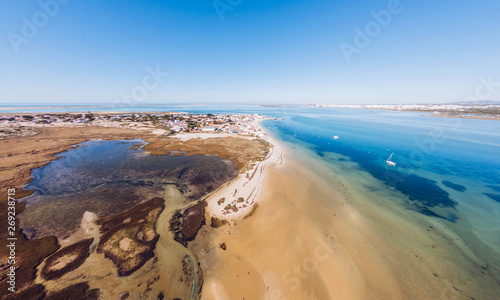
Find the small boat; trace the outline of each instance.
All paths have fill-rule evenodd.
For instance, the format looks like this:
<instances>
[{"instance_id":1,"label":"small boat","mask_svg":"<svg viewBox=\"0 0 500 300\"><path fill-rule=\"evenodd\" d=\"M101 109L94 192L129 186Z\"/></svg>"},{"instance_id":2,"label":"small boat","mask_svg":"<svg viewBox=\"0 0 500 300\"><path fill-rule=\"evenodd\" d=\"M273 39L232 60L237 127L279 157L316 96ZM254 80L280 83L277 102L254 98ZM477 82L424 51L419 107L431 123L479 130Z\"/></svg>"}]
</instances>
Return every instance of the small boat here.
<instances>
[{"instance_id":1,"label":"small boat","mask_svg":"<svg viewBox=\"0 0 500 300\"><path fill-rule=\"evenodd\" d=\"M336 140L339 139L339 138L336 134L333 138Z\"/></svg>"},{"instance_id":2,"label":"small boat","mask_svg":"<svg viewBox=\"0 0 500 300\"><path fill-rule=\"evenodd\" d=\"M396 163L391 161L391 159L394 153L392 153L386 161L386 164L394 167L396 166Z\"/></svg>"}]
</instances>

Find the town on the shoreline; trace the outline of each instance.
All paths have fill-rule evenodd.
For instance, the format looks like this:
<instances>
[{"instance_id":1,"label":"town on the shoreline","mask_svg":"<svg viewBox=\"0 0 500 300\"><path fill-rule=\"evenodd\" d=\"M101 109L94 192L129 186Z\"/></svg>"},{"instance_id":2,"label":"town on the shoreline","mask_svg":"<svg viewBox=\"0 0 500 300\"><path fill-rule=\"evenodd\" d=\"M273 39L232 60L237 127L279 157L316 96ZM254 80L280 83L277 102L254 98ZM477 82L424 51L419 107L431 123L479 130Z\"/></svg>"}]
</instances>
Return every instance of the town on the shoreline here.
<instances>
[{"instance_id":1,"label":"town on the shoreline","mask_svg":"<svg viewBox=\"0 0 500 300\"><path fill-rule=\"evenodd\" d=\"M8 114L0 115L0 138L4 138L12 135L24 135L36 131L36 128L48 126L59 126L63 127L82 126L125 127L140 129L157 129L162 130L164 135L170 135L183 132L231 133L235 134L261 137L266 135L259 127L255 125L255 121L266 119L267 117L256 114L209 114L165 113L96 113L88 112L86 113L30 113Z\"/></svg>"},{"instance_id":2,"label":"town on the shoreline","mask_svg":"<svg viewBox=\"0 0 500 300\"><path fill-rule=\"evenodd\" d=\"M500 106L499 102L491 103L486 102L482 103L476 103L471 103L441 104L309 104L314 107L339 108L370 109L400 111L431 112L439 116L460 117L469 117L474 116L479 117L500 118Z\"/></svg>"}]
</instances>

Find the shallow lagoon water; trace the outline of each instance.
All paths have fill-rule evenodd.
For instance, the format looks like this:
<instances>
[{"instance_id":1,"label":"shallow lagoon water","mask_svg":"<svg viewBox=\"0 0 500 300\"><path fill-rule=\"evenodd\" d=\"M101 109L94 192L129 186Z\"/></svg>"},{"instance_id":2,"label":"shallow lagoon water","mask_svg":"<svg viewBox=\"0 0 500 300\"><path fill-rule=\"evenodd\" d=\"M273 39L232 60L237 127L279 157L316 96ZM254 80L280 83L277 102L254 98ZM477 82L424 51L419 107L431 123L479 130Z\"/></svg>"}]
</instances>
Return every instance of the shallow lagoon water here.
<instances>
[{"instance_id":1,"label":"shallow lagoon water","mask_svg":"<svg viewBox=\"0 0 500 300\"><path fill-rule=\"evenodd\" d=\"M25 199L27 206L25 211L20 215L22 227L32 237L47 235L56 235L60 237L67 237L79 227L81 219L85 211L94 212L100 217L123 211L142 201L163 195L167 185L173 185L182 191L187 201L195 200L236 176L238 172L233 163L215 156L200 155L194 156L153 156L140 149L134 149L133 145L142 142L137 140L130 141L92 141L81 144L77 147L57 155L60 158L44 167L33 170L33 179L24 189L34 189L35 193Z\"/></svg>"},{"instance_id":2,"label":"shallow lagoon water","mask_svg":"<svg viewBox=\"0 0 500 300\"><path fill-rule=\"evenodd\" d=\"M297 146L297 151L304 149L315 152L323 163L344 171L338 174L349 186L361 189L366 199L370 199L370 188L376 186L378 190L373 192L407 209L420 213L421 219L438 220L457 235L491 272L495 280L500 280L500 209L498 186L500 181L500 124L496 121L426 117L416 113L335 109L311 109L306 113L288 114L283 121L266 121L265 125L280 139ZM396 162L396 167L388 166L385 161L394 152L392 161ZM384 187L381 191L379 182Z\"/></svg>"},{"instance_id":3,"label":"shallow lagoon water","mask_svg":"<svg viewBox=\"0 0 500 300\"><path fill-rule=\"evenodd\" d=\"M270 107L251 105L167 105L114 108L98 108L94 111L180 111L192 113L255 113L282 118L284 121L265 121L264 125L279 139L315 152L323 163L346 170L343 180L355 183L361 177L366 186L368 178L377 189L376 193L386 193L390 199L405 208L420 213L421 217L438 220L450 228L491 267L499 281L500 250L500 154L500 121L432 117L428 114L415 112L396 112L376 110L317 108L297 105ZM392 152L396 167L387 166L385 161ZM81 107L67 110L82 111ZM49 109L44 111L57 111L61 109Z\"/></svg>"}]
</instances>

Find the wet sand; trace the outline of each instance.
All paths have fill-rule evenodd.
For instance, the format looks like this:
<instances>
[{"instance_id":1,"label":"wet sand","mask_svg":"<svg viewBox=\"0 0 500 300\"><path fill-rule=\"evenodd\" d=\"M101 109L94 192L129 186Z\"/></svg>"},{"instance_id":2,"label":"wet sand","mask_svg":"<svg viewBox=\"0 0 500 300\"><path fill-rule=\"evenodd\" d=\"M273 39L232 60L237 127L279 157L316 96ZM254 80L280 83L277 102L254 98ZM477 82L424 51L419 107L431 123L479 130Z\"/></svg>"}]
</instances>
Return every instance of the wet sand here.
<instances>
[{"instance_id":1,"label":"wet sand","mask_svg":"<svg viewBox=\"0 0 500 300\"><path fill-rule=\"evenodd\" d=\"M492 270L468 248L467 244L446 227L444 222L406 209L399 202L402 196L391 191L366 174L345 169L337 169L323 165L314 153L287 144L282 167L270 166L265 176L264 188L255 213L246 219L239 219L217 229L202 228L203 234L194 240L206 252L194 251L174 242L168 229L168 223L174 210L182 207L182 197L177 190L166 190L163 196L171 202L158 219L157 230L161 237L155 250L157 261L150 260L137 273L123 281L115 275L115 266L102 255L92 254L80 268L67 274L63 280L46 284L47 291L56 291L85 275L91 288L100 288L104 298L122 297L127 291L132 297L145 296L150 287L155 291L166 289L169 296L185 299L196 295L197 289L203 283L202 299L495 299L500 284L492 276ZM34 164L45 164L52 160L56 138L48 148L43 161L33 160ZM18 157L4 158L5 162L13 163L26 157L38 157L42 154L33 154L25 147L24 154ZM67 140L62 146L69 147L75 140ZM140 284L158 277L151 285ZM198 258L204 275L197 268ZM27 178L21 177L15 182L25 182ZM5 145L5 152L14 151ZM30 138L37 142L44 144L37 138ZM220 249L223 242L227 250ZM185 261L187 254L192 261ZM36 283L43 283L39 277ZM366 188L369 182L372 189Z\"/></svg>"},{"instance_id":2,"label":"wet sand","mask_svg":"<svg viewBox=\"0 0 500 300\"><path fill-rule=\"evenodd\" d=\"M283 148L275 139L268 135L261 138L271 145L268 152L267 156L261 160L253 160L251 166L240 173L236 178L222 186L207 197L208 209L211 215L219 219L232 220L237 220L251 213L255 208L254 204L259 200L264 188L264 184L268 167L273 165L277 166L281 166L283 161ZM237 210L226 209L226 205L232 206ZM260 124L256 123L255 126L261 128ZM236 199L240 199L239 203Z\"/></svg>"},{"instance_id":3,"label":"wet sand","mask_svg":"<svg viewBox=\"0 0 500 300\"><path fill-rule=\"evenodd\" d=\"M360 185L347 184L348 180L341 182L334 172L343 173L325 166L311 153L293 149L285 154L286 167L281 168L271 167L267 176L263 195L256 213L245 220L238 220L237 225L225 226L218 228L212 246L216 249L216 258L204 273L206 279L202 293L202 299L494 299L498 284L488 270L480 267L485 265L468 249L463 241L449 230L441 221L423 216L393 203L398 195L391 195L382 185L379 192L369 192ZM218 246L222 243L226 244L225 252Z\"/></svg>"},{"instance_id":4,"label":"wet sand","mask_svg":"<svg viewBox=\"0 0 500 300\"><path fill-rule=\"evenodd\" d=\"M158 219L157 232L161 237L155 250L155 258L148 261L131 276L121 277L117 275L116 266L108 259L94 251L99 239L98 228L93 222L99 216L84 212L82 227L67 239L58 241L54 236L28 241L20 234L19 217L16 223L18 230L17 266L19 272L16 277L19 290L24 293L29 290L32 299L39 299L43 293L55 293L73 284L86 283L93 289L99 289L103 298L119 298L128 294L130 298L147 298L156 299L162 295L183 299L197 298L203 282L203 274L198 266L198 260L193 252L174 241L173 236L169 229L169 221L176 210L183 209L188 203L187 194L183 194L171 184L165 183L162 187L166 191L155 191L155 195L166 199L166 207ZM0 143L0 184L5 192L9 188L16 188L15 200L19 200L29 193L21 188L31 180L32 169L44 166L57 159L56 154L72 148L83 141L99 139L110 140L130 140L138 137L146 139L155 137L155 132L140 131L129 128L108 128L87 126L62 128L47 127L37 129L37 134L26 136L13 136ZM40 272L44 265L44 259L59 248L85 238L94 238L94 243L90 248L90 255L80 267L65 274L59 279L48 281L41 279ZM223 155L229 151L236 157L243 157L250 162L257 156L263 156L263 145L247 139L241 139L244 143L243 147L239 139L233 138L228 142L222 133L218 141L225 146L213 149L211 155ZM21 213L25 208L24 199L16 203L16 212ZM5 267L6 252L7 248L0 252L3 265ZM4 296L6 281L2 279L2 291L0 297ZM192 142L200 143L195 138L183 143L188 147ZM6 200L0 209L6 215L7 208ZM111 194L110 189L102 189L99 193ZM214 174L211 174L210 184L214 185ZM212 173L218 170L211 165L209 171ZM197 160L204 157L198 156L191 159ZM76 216L77 225L81 218ZM141 195L147 198L146 192ZM233 168L233 164L226 162Z\"/></svg>"},{"instance_id":5,"label":"wet sand","mask_svg":"<svg viewBox=\"0 0 500 300\"><path fill-rule=\"evenodd\" d=\"M185 202L183 195L171 185L165 187L164 193L157 194L165 199L165 208L158 218L156 229L158 234L163 237L158 241L155 251L155 259L150 259L138 270L129 276L121 277L117 275L117 268L110 259L105 258L104 254L93 251L81 266L77 269L69 272L60 279L48 281L38 277L35 283L43 283L49 293L58 291L68 286L68 283L76 283L85 280L92 289L99 289L101 299L119 299L128 293L130 299L157 299L160 292L165 292L170 297L184 299L190 299L193 276L192 266L187 265L188 275L184 272L183 260L186 255L193 255L190 251L174 241L171 237L168 224L174 210L183 206ZM90 214L82 222L82 232L77 236L81 238L95 238L94 248L100 238L99 225L96 225L97 216ZM39 273L43 270L44 262L38 268ZM201 282L200 274L196 274L197 280Z\"/></svg>"}]
</instances>

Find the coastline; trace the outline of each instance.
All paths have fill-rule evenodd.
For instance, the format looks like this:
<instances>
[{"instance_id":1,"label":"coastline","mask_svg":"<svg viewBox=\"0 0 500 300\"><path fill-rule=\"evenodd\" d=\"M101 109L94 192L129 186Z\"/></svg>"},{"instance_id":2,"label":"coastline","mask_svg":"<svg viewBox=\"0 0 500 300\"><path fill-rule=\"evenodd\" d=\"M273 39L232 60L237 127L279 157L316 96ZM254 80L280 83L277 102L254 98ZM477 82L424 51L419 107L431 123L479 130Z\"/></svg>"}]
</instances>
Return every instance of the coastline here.
<instances>
[{"instance_id":1,"label":"coastline","mask_svg":"<svg viewBox=\"0 0 500 300\"><path fill-rule=\"evenodd\" d=\"M428 115L420 115L427 117L456 118L490 120L500 120L500 105L493 105L489 107L481 106L474 106L452 105L452 107L446 107L451 105L433 104L429 104L427 107L415 108L415 106L427 106L425 105L307 105L320 108L330 108L353 109L378 110L383 111L403 112L426 113ZM466 111L470 109L491 110L490 112L485 113L470 111Z\"/></svg>"},{"instance_id":2,"label":"coastline","mask_svg":"<svg viewBox=\"0 0 500 300\"><path fill-rule=\"evenodd\" d=\"M31 126L38 129L34 135L12 136L1 143L2 171L0 178L9 180L1 180L4 188L15 188L20 191L31 179L32 170L48 164L52 161L58 159L57 154L76 147L80 143L90 140L98 140L145 139L159 137L163 133L151 127L138 128L134 126L109 127L91 126L57 126ZM98 231L92 223L87 221L84 214L81 228L67 239L59 240L54 238L27 240L19 233L19 252L20 260L24 261L27 255L33 255L38 261L21 266L29 270L33 269L33 277L19 279L18 284L22 287L37 288L44 285L47 292L52 293L65 288L69 282L79 282L82 275L88 279L91 287L101 289L101 294L110 296L122 291L127 292L126 288L119 279L111 276L115 271L116 267L101 255L91 254L90 258L79 269L69 272L62 281L44 281L35 272L45 265L44 259L51 253L74 242L88 237L96 239L97 234L89 234L89 230ZM165 192L164 198L168 200L166 210L162 213L158 227L158 232L164 236L160 241L155 251L158 261L149 261L133 276L123 280L136 282L134 286L139 287L143 276L152 276L153 265L165 263L169 266L164 270L157 270L163 274L162 280L155 284L156 289L161 290L166 284L176 288L169 290L182 297L183 287L190 284L186 281L182 286L177 283L178 277L186 275L182 265L184 257L182 253L193 253L168 237L172 235L169 228L169 224L173 210L185 208L186 204L184 197L177 192ZM247 147L251 144L261 147L260 143L248 141L249 137L223 133L215 134L201 133L197 134L185 133L172 138L178 138L187 144L201 144L199 138L217 138L218 142L228 138L235 142L230 147L237 147L238 143L242 143ZM202 273L196 265L197 259L194 255L191 259L194 282L201 280ZM47 253L40 251L37 258L30 247L25 247L24 244L30 245L42 242L46 243L37 248L50 248ZM18 213L23 211L25 203L19 191L17 199ZM141 293L145 287L130 289L131 292ZM214 149L212 155L222 152L225 156L224 149ZM196 298L198 287L194 284L193 288ZM240 153L235 148L233 153ZM94 280L99 277L103 278L98 281ZM160 137L168 139L171 137ZM18 222L16 228L20 227Z\"/></svg>"},{"instance_id":3,"label":"coastline","mask_svg":"<svg viewBox=\"0 0 500 300\"><path fill-rule=\"evenodd\" d=\"M489 288L496 284L493 276L487 272L483 264L460 238L447 228L441 221L428 218L409 210L394 202L400 196L386 192L374 192L361 186L366 182L372 182L374 178L360 178L360 184L349 182L343 170L332 170L321 162L311 150L299 149L285 143L284 147L295 148L285 152L286 169L272 164L268 168L262 195L258 200L259 207L256 213L244 220L231 220L229 224L216 230L211 246L216 252L216 261L206 267L206 280L203 288L202 299L432 299L477 299L494 297ZM219 249L224 243L226 250Z\"/></svg>"},{"instance_id":4,"label":"coastline","mask_svg":"<svg viewBox=\"0 0 500 300\"><path fill-rule=\"evenodd\" d=\"M284 149L281 144L277 142L259 122L254 122L254 126L258 127L260 131L263 131L267 134L261 138L272 145L270 149L269 153L265 159L261 161L257 161L253 167L244 172L240 172L236 178L220 187L205 198L208 204L207 208L211 216L215 217L219 219L228 221L241 219L251 213L263 192L268 169L272 166L285 166L285 162L283 158L284 154ZM225 210L224 208L228 203L233 204L237 211ZM224 199L224 202L218 203L219 199ZM244 199L240 202L236 199Z\"/></svg>"},{"instance_id":5,"label":"coastline","mask_svg":"<svg viewBox=\"0 0 500 300\"><path fill-rule=\"evenodd\" d=\"M42 109L58 109L58 110L66 108L114 108L129 107L129 105L53 105L37 106L26 106L0 106L0 112L7 110L22 110L33 109L37 110ZM154 107L165 106L164 104L137 104L132 107ZM28 111L23 111L23 113L31 113ZM134 113L138 113L138 111L133 111ZM191 105L196 105L195 103ZM168 112L163 112L166 113Z\"/></svg>"},{"instance_id":6,"label":"coastline","mask_svg":"<svg viewBox=\"0 0 500 300\"><path fill-rule=\"evenodd\" d=\"M288 151L284 159L286 169L274 164L269 166L262 195L258 200L259 210L249 218L237 222L230 222L228 227L220 228L214 237L212 246L216 248L223 243L228 246L226 251L217 251L217 260L207 271L207 277L201 299L326 299L338 297L342 299L363 299L369 296L362 285L363 279L358 272L353 272L346 277L344 271L356 269L353 263L343 251L337 242L327 210L322 207L310 206L315 199L327 198L336 206L343 206L344 200L340 194L329 189L324 185L320 186L321 191L312 191L309 187L318 187L317 178L311 171L303 168ZM318 226L319 219L323 223Z\"/></svg>"},{"instance_id":7,"label":"coastline","mask_svg":"<svg viewBox=\"0 0 500 300\"><path fill-rule=\"evenodd\" d=\"M367 108L369 109L389 111L398 112L407 112L424 113L428 114L420 116L427 117L450 118L468 119L487 120L491 120L496 121L500 120L500 115L488 115L466 114L460 114L459 112L447 111L441 111L419 110L400 110L394 109L374 108Z\"/></svg>"},{"instance_id":8,"label":"coastline","mask_svg":"<svg viewBox=\"0 0 500 300\"><path fill-rule=\"evenodd\" d=\"M430 117L451 118L468 119L485 120L500 121L500 116L496 115L497 116L487 115L479 115L481 116L475 115L459 115L451 113L443 112L437 112L439 113L434 113L430 115L422 115L422 116L426 117Z\"/></svg>"},{"instance_id":9,"label":"coastline","mask_svg":"<svg viewBox=\"0 0 500 300\"><path fill-rule=\"evenodd\" d=\"M488 267L456 236L438 220L429 220L394 203L390 193L385 194L386 187L381 186L374 191L368 191L360 185L347 182L348 171L325 165L313 151L275 139L260 123L259 128L266 132L265 140L273 145L266 157L203 199L208 203L206 215L226 220L228 224L216 229L207 224L185 252L195 254L190 262L197 271L196 262L200 262L204 277L202 299L318 299L331 298L354 299L449 298L462 299L483 298L495 283L489 276ZM132 138L138 135L159 135L154 132L131 127L119 128L82 126L58 129L81 132L82 136L72 137L63 147L71 148L74 142L91 136L113 134L109 139ZM171 271L182 258L182 251L172 258L173 252L183 250L182 246L162 238L155 250L162 265ZM227 215L217 201L224 195L236 199L241 196L247 201L237 205L250 204ZM219 137L235 137L235 134L185 133L174 136L182 141ZM167 230L170 211L166 210L162 213L158 226L159 233L165 236L172 234ZM174 289L176 277L162 269L162 279L158 285L170 285ZM84 266L90 272L98 272L93 263L101 262L100 258L93 256ZM54 147L48 147L44 164L53 160ZM105 280L90 285L94 288L100 288L107 293ZM108 262L103 270L112 272L115 267ZM361 182L374 182L367 176L355 180ZM121 283L117 278L112 280L117 292ZM50 289L65 286L60 284L49 284ZM146 270L152 269L151 263L147 263ZM247 135L239 138L253 139ZM168 196L177 199L180 195Z\"/></svg>"}]
</instances>

